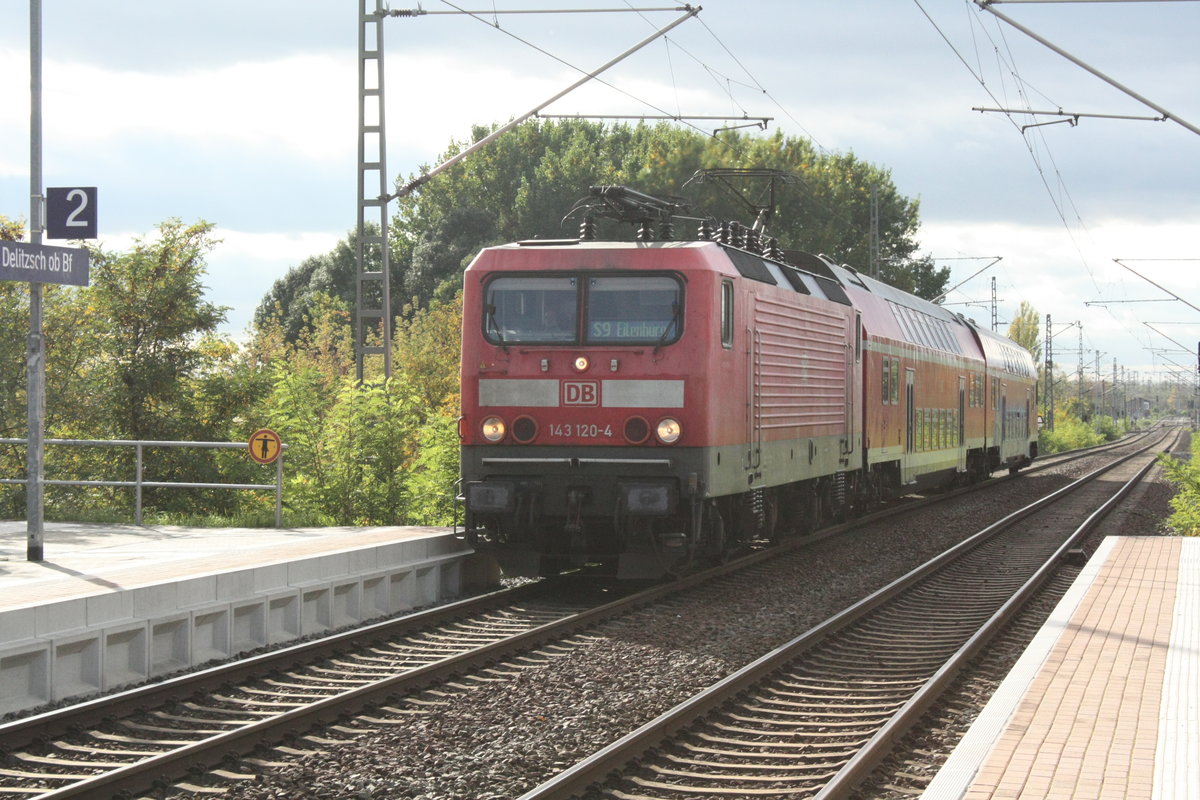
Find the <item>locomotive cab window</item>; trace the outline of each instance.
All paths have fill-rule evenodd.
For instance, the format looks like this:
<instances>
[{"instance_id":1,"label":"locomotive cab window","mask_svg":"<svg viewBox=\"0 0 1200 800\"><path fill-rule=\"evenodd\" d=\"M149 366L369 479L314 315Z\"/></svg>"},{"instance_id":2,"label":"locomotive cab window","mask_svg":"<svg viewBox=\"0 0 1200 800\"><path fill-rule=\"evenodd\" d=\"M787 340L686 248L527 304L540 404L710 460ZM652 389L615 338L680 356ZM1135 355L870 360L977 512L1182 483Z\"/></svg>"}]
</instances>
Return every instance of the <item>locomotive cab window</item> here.
<instances>
[{"instance_id":1,"label":"locomotive cab window","mask_svg":"<svg viewBox=\"0 0 1200 800\"><path fill-rule=\"evenodd\" d=\"M855 344L854 348L855 356L855 363L861 363L862 353L862 343L863 331L861 317L861 313L856 312L854 324L855 326Z\"/></svg>"},{"instance_id":2,"label":"locomotive cab window","mask_svg":"<svg viewBox=\"0 0 1200 800\"><path fill-rule=\"evenodd\" d=\"M725 280L721 285L721 345L727 349L732 347L734 334L734 293L732 281Z\"/></svg>"},{"instance_id":3,"label":"locomotive cab window","mask_svg":"<svg viewBox=\"0 0 1200 800\"><path fill-rule=\"evenodd\" d=\"M677 340L682 333L683 315L682 286L676 278L668 276L629 275L610 277L588 277L584 326L585 343L642 344L668 344Z\"/></svg>"},{"instance_id":4,"label":"locomotive cab window","mask_svg":"<svg viewBox=\"0 0 1200 800\"><path fill-rule=\"evenodd\" d=\"M563 277L521 276L507 275L496 277L487 284L482 323L486 339L493 344L647 344L664 345L676 341L683 331L683 294L681 281L669 275L588 276L583 274Z\"/></svg>"},{"instance_id":5,"label":"locomotive cab window","mask_svg":"<svg viewBox=\"0 0 1200 800\"><path fill-rule=\"evenodd\" d=\"M569 344L577 342L578 300L578 279L574 277L530 277L502 276L494 279L487 285L483 324L485 336L490 342L498 344L523 343L554 343Z\"/></svg>"}]
</instances>

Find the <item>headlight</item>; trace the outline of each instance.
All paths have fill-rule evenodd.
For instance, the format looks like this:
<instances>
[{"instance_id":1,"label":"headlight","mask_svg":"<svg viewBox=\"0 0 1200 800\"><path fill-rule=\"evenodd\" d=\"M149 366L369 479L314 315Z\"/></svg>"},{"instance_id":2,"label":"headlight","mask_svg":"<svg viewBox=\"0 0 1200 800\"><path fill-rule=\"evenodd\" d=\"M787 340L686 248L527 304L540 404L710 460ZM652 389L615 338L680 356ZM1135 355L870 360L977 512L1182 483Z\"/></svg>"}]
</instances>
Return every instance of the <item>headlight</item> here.
<instances>
[{"instance_id":1,"label":"headlight","mask_svg":"<svg viewBox=\"0 0 1200 800\"><path fill-rule=\"evenodd\" d=\"M583 355L577 355L573 362L573 368L578 372L586 372L590 366L590 362L587 356Z\"/></svg>"},{"instance_id":2,"label":"headlight","mask_svg":"<svg viewBox=\"0 0 1200 800\"><path fill-rule=\"evenodd\" d=\"M680 422L672 418L665 418L658 423L656 430L656 434L659 440L666 444L671 444L677 441L681 434Z\"/></svg>"},{"instance_id":3,"label":"headlight","mask_svg":"<svg viewBox=\"0 0 1200 800\"><path fill-rule=\"evenodd\" d=\"M498 417L493 416L485 419L482 425L482 433L485 439L491 442L497 442L504 438L506 431L506 426L503 420Z\"/></svg>"}]
</instances>

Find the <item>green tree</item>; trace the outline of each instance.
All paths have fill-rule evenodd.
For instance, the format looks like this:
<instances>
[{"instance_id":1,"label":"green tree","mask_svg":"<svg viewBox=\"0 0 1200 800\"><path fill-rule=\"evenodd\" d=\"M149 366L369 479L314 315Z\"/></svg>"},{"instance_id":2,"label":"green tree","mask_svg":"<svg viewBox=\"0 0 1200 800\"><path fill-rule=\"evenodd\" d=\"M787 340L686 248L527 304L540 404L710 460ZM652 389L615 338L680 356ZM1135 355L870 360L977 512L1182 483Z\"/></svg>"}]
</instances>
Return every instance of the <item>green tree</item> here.
<instances>
[{"instance_id":1,"label":"green tree","mask_svg":"<svg viewBox=\"0 0 1200 800\"><path fill-rule=\"evenodd\" d=\"M1009 338L1029 351L1033 356L1035 364L1040 364L1042 351L1041 338L1041 318L1035 308L1027 301L1021 301L1018 311L1009 325L1007 334Z\"/></svg>"},{"instance_id":2,"label":"green tree","mask_svg":"<svg viewBox=\"0 0 1200 800\"><path fill-rule=\"evenodd\" d=\"M415 457L408 463L407 517L410 524L425 525L449 525L455 520L456 507L454 499L456 482L459 475L460 442L457 431L458 404L457 395L429 417L416 433L417 444Z\"/></svg>"},{"instance_id":3,"label":"green tree","mask_svg":"<svg viewBox=\"0 0 1200 800\"><path fill-rule=\"evenodd\" d=\"M255 314L255 323L261 326L276 316L281 321L286 339L294 343L306 325L320 313L317 306L325 302L324 298L337 298L348 310L356 307L357 255L357 232L351 231L328 253L309 257L276 281L260 303ZM378 270L380 262L379 253L368 247L365 252L368 270ZM393 264L390 273L392 287L400 287L404 275ZM367 236L378 235L378 226L368 226Z\"/></svg>"},{"instance_id":4,"label":"green tree","mask_svg":"<svg viewBox=\"0 0 1200 800\"><path fill-rule=\"evenodd\" d=\"M70 386L78 403L73 416L55 422L55 434L65 438L104 438L145 440L223 440L228 429L224 415L203 412L204 396L196 391L214 366L212 356L231 344L218 345L214 329L224 320L225 309L204 300L205 255L215 246L211 224L202 221L188 226L176 219L161 223L154 237L137 239L127 252L112 252L90 246L91 283L77 292L81 308L76 323L94 335L93 345L81 351ZM218 471L214 451L159 448L145 452L147 480L212 482ZM72 448L72 454L60 456L64 470L126 480L133 471L134 452ZM205 502L201 493L172 490L147 490L144 499L148 508L183 511ZM63 504L92 502L100 492L59 492ZM119 490L108 495L113 502L129 502L128 492ZM226 407L225 414L235 415L238 409Z\"/></svg>"},{"instance_id":5,"label":"green tree","mask_svg":"<svg viewBox=\"0 0 1200 800\"><path fill-rule=\"evenodd\" d=\"M411 305L406 307L404 316L397 321L393 351L393 364L416 388L426 408L435 409L458 397L462 315L462 295L458 293L448 302L434 301L427 310Z\"/></svg>"},{"instance_id":6,"label":"green tree","mask_svg":"<svg viewBox=\"0 0 1200 800\"><path fill-rule=\"evenodd\" d=\"M878 210L880 279L930 299L943 291L950 272L918 254L919 202L900 195L888 171L847 154L819 153L809 140L776 134L762 139L732 131L715 138L671 125L612 125L582 120L533 120L523 124L401 199L390 230L392 309L396 316L413 296L422 307L435 297L447 301L461 285L461 272L481 247L529 238L577 237L581 218L567 213L595 185L622 184L657 196L680 196L691 205L690 216L753 223L774 193L777 212L764 223L784 248L822 253L863 270L869 269L872 205ZM329 254L308 259L278 282L258 310L260 320L279 310L294 341L311 292L324 291L354 304L355 240L352 234ZM703 169L746 166L787 173L773 186L760 178L706 177ZM469 142L453 142L442 158L460 153ZM489 135L491 128L475 126L472 142ZM614 235L612 225L601 225L601 235ZM678 237L693 237L694 227ZM696 226L694 218L678 224Z\"/></svg>"},{"instance_id":7,"label":"green tree","mask_svg":"<svg viewBox=\"0 0 1200 800\"><path fill-rule=\"evenodd\" d=\"M24 223L10 219L0 213L0 241L20 241L24 236L25 227Z\"/></svg>"},{"instance_id":8,"label":"green tree","mask_svg":"<svg viewBox=\"0 0 1200 800\"><path fill-rule=\"evenodd\" d=\"M204 255L217 244L212 235L213 226L205 221L187 226L177 219L161 223L155 240L138 239L127 253L108 253L97 247L91 249L91 283L86 292L87 302L96 309L95 321L104 345L94 365L113 393L105 407L96 410L111 434L132 439L176 438L194 430L193 404L185 380L204 364L203 352L196 345L201 335L213 333L225 317L225 309L203 300Z\"/></svg>"}]
</instances>

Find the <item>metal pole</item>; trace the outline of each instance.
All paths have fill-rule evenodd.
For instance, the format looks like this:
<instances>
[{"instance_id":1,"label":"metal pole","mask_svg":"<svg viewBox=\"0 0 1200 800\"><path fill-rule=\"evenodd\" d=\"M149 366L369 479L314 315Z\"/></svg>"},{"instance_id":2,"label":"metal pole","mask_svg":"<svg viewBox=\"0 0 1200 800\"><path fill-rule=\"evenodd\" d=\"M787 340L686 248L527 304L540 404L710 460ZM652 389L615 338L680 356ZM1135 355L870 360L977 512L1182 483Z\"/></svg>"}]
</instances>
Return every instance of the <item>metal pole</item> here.
<instances>
[{"instance_id":1,"label":"metal pole","mask_svg":"<svg viewBox=\"0 0 1200 800\"><path fill-rule=\"evenodd\" d=\"M283 472L284 449L282 446L276 462L275 510L275 527L278 528L282 527L282 494Z\"/></svg>"},{"instance_id":2,"label":"metal pole","mask_svg":"<svg viewBox=\"0 0 1200 800\"><path fill-rule=\"evenodd\" d=\"M367 355L382 355L384 379L390 378L392 370L391 351L393 328L391 305L389 230L387 196L391 181L387 169L384 94L384 67L383 20L386 14L382 0L374 0L375 11L368 11L369 0L359 0L359 80L358 201L356 249L357 270L355 335L356 375L360 385L364 380ZM377 214L378 233L368 237L366 230L368 213ZM378 269L369 269L366 260L368 250L379 253ZM381 340L378 345L367 345L368 334L377 324ZM374 62L374 87L369 80L368 62Z\"/></svg>"},{"instance_id":3,"label":"metal pole","mask_svg":"<svg viewBox=\"0 0 1200 800\"><path fill-rule=\"evenodd\" d=\"M27 342L27 413L28 431L26 489L27 523L27 560L39 562L44 558L44 524L43 507L44 481L45 353L43 333L42 283L30 282L30 330ZM41 61L42 17L41 0L30 0L30 63L31 81L30 148L31 160L30 189L30 227L31 243L41 245L43 227L42 212L42 164Z\"/></svg>"},{"instance_id":4,"label":"metal pole","mask_svg":"<svg viewBox=\"0 0 1200 800\"><path fill-rule=\"evenodd\" d=\"M993 275L991 279L991 330L998 333L997 302L997 286L996 279Z\"/></svg>"},{"instance_id":5,"label":"metal pole","mask_svg":"<svg viewBox=\"0 0 1200 800\"><path fill-rule=\"evenodd\" d=\"M135 499L135 525L142 525L143 517L142 511L143 503L142 485L143 481L143 445L140 443L136 445L136 476Z\"/></svg>"},{"instance_id":6,"label":"metal pole","mask_svg":"<svg viewBox=\"0 0 1200 800\"><path fill-rule=\"evenodd\" d=\"M1112 415L1114 422L1119 422L1119 417L1117 401L1118 382L1118 369L1116 356L1113 360L1112 387L1112 397L1111 401Z\"/></svg>"},{"instance_id":7,"label":"metal pole","mask_svg":"<svg viewBox=\"0 0 1200 800\"><path fill-rule=\"evenodd\" d=\"M1047 415L1046 426L1050 431L1054 431L1054 419L1055 413L1054 390L1052 331L1051 314L1046 315L1045 373L1047 404Z\"/></svg>"},{"instance_id":8,"label":"metal pole","mask_svg":"<svg viewBox=\"0 0 1200 800\"><path fill-rule=\"evenodd\" d=\"M1079 346L1078 355L1077 382L1077 396L1078 412L1082 420L1084 415L1082 399L1083 377L1084 373L1083 360L1084 354L1082 330L1082 325L1081 321L1076 321L1079 327L1078 334L1078 342Z\"/></svg>"}]
</instances>

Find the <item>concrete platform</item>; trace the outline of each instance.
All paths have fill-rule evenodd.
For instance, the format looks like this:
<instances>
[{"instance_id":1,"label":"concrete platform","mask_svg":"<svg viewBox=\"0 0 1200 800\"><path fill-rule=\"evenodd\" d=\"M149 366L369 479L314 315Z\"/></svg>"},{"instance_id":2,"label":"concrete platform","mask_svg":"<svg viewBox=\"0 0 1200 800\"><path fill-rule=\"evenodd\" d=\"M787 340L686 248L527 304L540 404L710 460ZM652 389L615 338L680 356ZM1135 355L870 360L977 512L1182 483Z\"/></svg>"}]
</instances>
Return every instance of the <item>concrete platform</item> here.
<instances>
[{"instance_id":1,"label":"concrete platform","mask_svg":"<svg viewBox=\"0 0 1200 800\"><path fill-rule=\"evenodd\" d=\"M405 527L273 529L195 529L162 526L46 524L43 562L26 561L27 536L25 522L0 522L0 715L71 697L96 693L261 647L436 603L460 595L464 581L464 560L473 551L447 528Z\"/></svg>"},{"instance_id":2,"label":"concrete platform","mask_svg":"<svg viewBox=\"0 0 1200 800\"><path fill-rule=\"evenodd\" d=\"M1158 537L1107 537L921 798L928 800L1031 800L1079 800L1200 798L1200 538Z\"/></svg>"}]
</instances>

